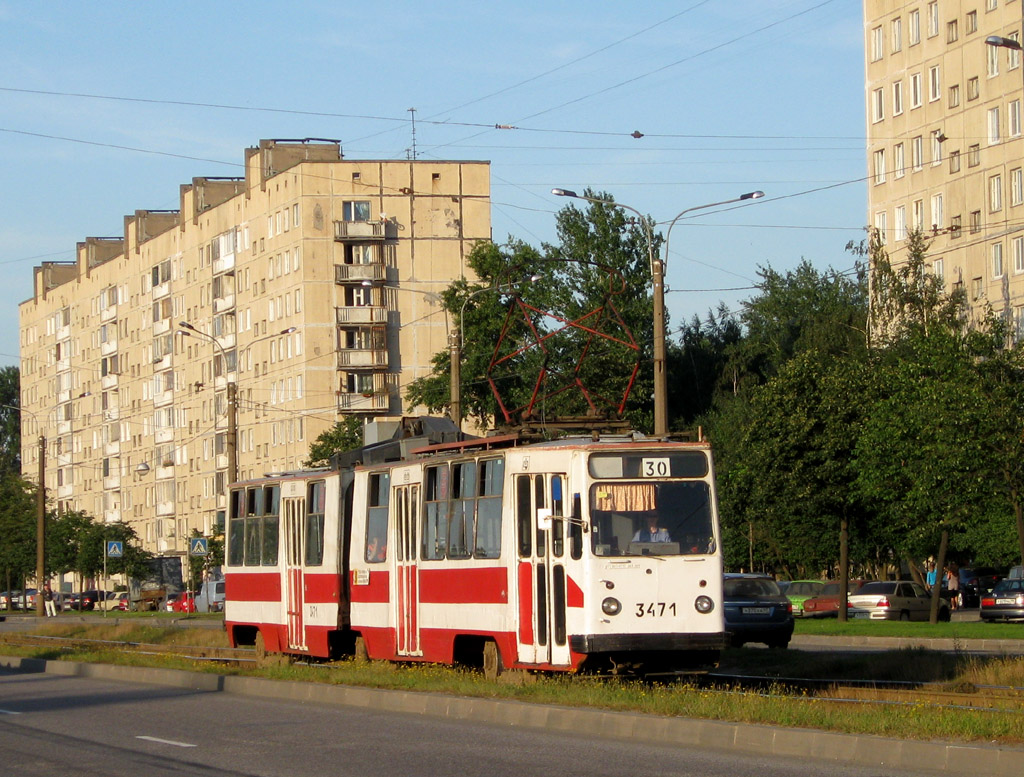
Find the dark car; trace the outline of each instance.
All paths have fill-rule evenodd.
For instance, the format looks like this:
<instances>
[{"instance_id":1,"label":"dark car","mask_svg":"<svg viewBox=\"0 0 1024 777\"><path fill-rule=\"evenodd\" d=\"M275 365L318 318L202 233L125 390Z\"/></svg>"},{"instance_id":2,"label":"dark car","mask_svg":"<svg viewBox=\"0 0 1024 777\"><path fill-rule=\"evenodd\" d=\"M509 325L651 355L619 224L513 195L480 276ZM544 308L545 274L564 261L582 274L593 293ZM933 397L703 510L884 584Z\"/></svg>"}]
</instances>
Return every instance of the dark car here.
<instances>
[{"instance_id":1,"label":"dark car","mask_svg":"<svg viewBox=\"0 0 1024 777\"><path fill-rule=\"evenodd\" d=\"M982 597L992 591L996 584L1002 577L998 570L990 567L978 567L976 568L963 568L959 570L960 593L961 605L965 607L978 607Z\"/></svg>"},{"instance_id":2,"label":"dark car","mask_svg":"<svg viewBox=\"0 0 1024 777\"><path fill-rule=\"evenodd\" d=\"M985 621L1002 620L1024 620L1024 579L1011 579L1007 578L998 582L990 593L983 594L980 601L980 618Z\"/></svg>"},{"instance_id":3,"label":"dark car","mask_svg":"<svg viewBox=\"0 0 1024 777\"><path fill-rule=\"evenodd\" d=\"M739 647L748 642L764 643L773 648L786 648L791 640L794 628L793 605L781 591L777 583L769 576L746 574L725 574L723 588L725 628L729 635L733 646Z\"/></svg>"},{"instance_id":4,"label":"dark car","mask_svg":"<svg viewBox=\"0 0 1024 777\"><path fill-rule=\"evenodd\" d=\"M83 611L90 611L95 609L98 601L106 599L106 592L102 592L95 589L91 589L76 594L71 606L72 608Z\"/></svg>"}]
</instances>

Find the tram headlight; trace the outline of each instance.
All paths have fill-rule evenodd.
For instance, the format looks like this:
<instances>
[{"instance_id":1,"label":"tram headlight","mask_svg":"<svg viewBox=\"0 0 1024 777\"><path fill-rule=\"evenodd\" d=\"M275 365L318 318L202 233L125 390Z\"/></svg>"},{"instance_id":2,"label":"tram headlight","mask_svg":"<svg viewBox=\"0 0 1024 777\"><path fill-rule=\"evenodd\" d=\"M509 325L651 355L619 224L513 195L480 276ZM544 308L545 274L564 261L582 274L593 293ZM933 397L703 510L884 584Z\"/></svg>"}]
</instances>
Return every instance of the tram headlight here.
<instances>
[{"instance_id":1,"label":"tram headlight","mask_svg":"<svg viewBox=\"0 0 1024 777\"><path fill-rule=\"evenodd\" d=\"M697 611L703 614L706 614L712 612L714 608L714 601L708 596L702 595L697 597L694 604Z\"/></svg>"},{"instance_id":2,"label":"tram headlight","mask_svg":"<svg viewBox=\"0 0 1024 777\"><path fill-rule=\"evenodd\" d=\"M603 613L609 616L613 616L618 614L622 611L622 606L620 601L613 597L608 597L603 600L601 605Z\"/></svg>"}]
</instances>

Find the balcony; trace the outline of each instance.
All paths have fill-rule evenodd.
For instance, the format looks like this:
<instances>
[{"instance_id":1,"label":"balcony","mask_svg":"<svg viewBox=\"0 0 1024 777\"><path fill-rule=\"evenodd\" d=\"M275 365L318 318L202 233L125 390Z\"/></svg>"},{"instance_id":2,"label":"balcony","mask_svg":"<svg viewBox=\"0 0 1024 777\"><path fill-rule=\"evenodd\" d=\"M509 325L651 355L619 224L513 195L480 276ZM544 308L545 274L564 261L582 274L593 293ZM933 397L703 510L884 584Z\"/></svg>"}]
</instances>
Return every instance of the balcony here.
<instances>
[{"instance_id":1,"label":"balcony","mask_svg":"<svg viewBox=\"0 0 1024 777\"><path fill-rule=\"evenodd\" d=\"M386 368L388 364L388 353L386 349L341 349L338 353L338 368Z\"/></svg>"},{"instance_id":2,"label":"balcony","mask_svg":"<svg viewBox=\"0 0 1024 777\"><path fill-rule=\"evenodd\" d=\"M119 508L105 510L103 513L103 518L105 523L117 523L121 521L121 512Z\"/></svg>"},{"instance_id":3,"label":"balcony","mask_svg":"<svg viewBox=\"0 0 1024 777\"><path fill-rule=\"evenodd\" d=\"M173 462L160 462L155 470L155 479L160 480L172 479L174 476L174 467Z\"/></svg>"},{"instance_id":4,"label":"balcony","mask_svg":"<svg viewBox=\"0 0 1024 777\"><path fill-rule=\"evenodd\" d=\"M120 488L120 475L115 474L106 476L103 479L103 486L104 490L110 490Z\"/></svg>"},{"instance_id":5,"label":"balcony","mask_svg":"<svg viewBox=\"0 0 1024 777\"><path fill-rule=\"evenodd\" d=\"M157 502L156 507L156 516L174 516L174 501L163 501L161 502ZM171 530L171 536L173 536L173 530Z\"/></svg>"},{"instance_id":6,"label":"balcony","mask_svg":"<svg viewBox=\"0 0 1024 777\"><path fill-rule=\"evenodd\" d=\"M176 551L176 540L173 538L159 538L156 543L157 545L157 551L160 553L172 553Z\"/></svg>"},{"instance_id":7,"label":"balcony","mask_svg":"<svg viewBox=\"0 0 1024 777\"><path fill-rule=\"evenodd\" d=\"M152 287L152 299L155 300L168 296L170 292L170 281L165 281L165 282Z\"/></svg>"},{"instance_id":8,"label":"balcony","mask_svg":"<svg viewBox=\"0 0 1024 777\"><path fill-rule=\"evenodd\" d=\"M116 456L120 454L120 442L116 440L115 441L111 441L104 444L104 455L109 457L112 456Z\"/></svg>"},{"instance_id":9,"label":"balcony","mask_svg":"<svg viewBox=\"0 0 1024 777\"><path fill-rule=\"evenodd\" d=\"M380 306L349 306L351 307L336 307L337 324L346 325L385 324L387 320L387 308Z\"/></svg>"},{"instance_id":10,"label":"balcony","mask_svg":"<svg viewBox=\"0 0 1024 777\"><path fill-rule=\"evenodd\" d=\"M101 310L101 323L107 323L116 319L117 313L117 306L108 306Z\"/></svg>"},{"instance_id":11,"label":"balcony","mask_svg":"<svg viewBox=\"0 0 1024 777\"><path fill-rule=\"evenodd\" d=\"M168 333L171 329L172 322L170 318L166 318L153 323L152 330L153 337Z\"/></svg>"},{"instance_id":12,"label":"balcony","mask_svg":"<svg viewBox=\"0 0 1024 777\"><path fill-rule=\"evenodd\" d=\"M214 313L219 314L229 310L233 310L235 306L235 295L231 293L213 300Z\"/></svg>"},{"instance_id":13,"label":"balcony","mask_svg":"<svg viewBox=\"0 0 1024 777\"><path fill-rule=\"evenodd\" d=\"M155 407L162 407L173 403L174 399L174 392L170 390L165 390L167 391L155 392L153 399Z\"/></svg>"},{"instance_id":14,"label":"balcony","mask_svg":"<svg viewBox=\"0 0 1024 777\"><path fill-rule=\"evenodd\" d=\"M374 263L365 264L335 264L335 282L339 284L346 283L360 283L364 281L384 281L386 276L386 268L384 263Z\"/></svg>"},{"instance_id":15,"label":"balcony","mask_svg":"<svg viewBox=\"0 0 1024 777\"><path fill-rule=\"evenodd\" d=\"M157 429L154 434L154 439L157 444L170 443L174 441L174 429L169 427Z\"/></svg>"},{"instance_id":16,"label":"balcony","mask_svg":"<svg viewBox=\"0 0 1024 777\"><path fill-rule=\"evenodd\" d=\"M213 261L213 274L216 275L233 271L235 267L235 256L234 252L229 254L223 255Z\"/></svg>"},{"instance_id":17,"label":"balcony","mask_svg":"<svg viewBox=\"0 0 1024 777\"><path fill-rule=\"evenodd\" d=\"M370 412L387 411L389 407L389 396L385 393L362 394L341 392L338 396L338 412Z\"/></svg>"},{"instance_id":18,"label":"balcony","mask_svg":"<svg viewBox=\"0 0 1024 777\"><path fill-rule=\"evenodd\" d=\"M101 385L103 389L110 389L118 387L118 381L119 373L109 373L101 377Z\"/></svg>"},{"instance_id":19,"label":"balcony","mask_svg":"<svg viewBox=\"0 0 1024 777\"><path fill-rule=\"evenodd\" d=\"M374 221L335 221L335 241L344 241L358 240L363 241L370 239L375 240L384 240L386 236L386 223L382 220Z\"/></svg>"},{"instance_id":20,"label":"balcony","mask_svg":"<svg viewBox=\"0 0 1024 777\"><path fill-rule=\"evenodd\" d=\"M68 499L72 496L73 492L73 486L69 484L57 486L57 499Z\"/></svg>"},{"instance_id":21,"label":"balcony","mask_svg":"<svg viewBox=\"0 0 1024 777\"><path fill-rule=\"evenodd\" d=\"M108 356L117 353L117 340L115 339L101 343L100 348L101 356Z\"/></svg>"}]
</instances>

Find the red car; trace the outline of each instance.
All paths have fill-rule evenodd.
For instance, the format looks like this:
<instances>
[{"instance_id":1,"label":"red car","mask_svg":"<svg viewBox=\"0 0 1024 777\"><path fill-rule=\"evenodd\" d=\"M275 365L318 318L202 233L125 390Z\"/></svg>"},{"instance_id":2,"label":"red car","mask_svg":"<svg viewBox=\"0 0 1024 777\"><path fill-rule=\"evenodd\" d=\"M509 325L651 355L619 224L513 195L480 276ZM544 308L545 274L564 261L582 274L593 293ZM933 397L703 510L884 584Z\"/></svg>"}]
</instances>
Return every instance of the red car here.
<instances>
[{"instance_id":1,"label":"red car","mask_svg":"<svg viewBox=\"0 0 1024 777\"><path fill-rule=\"evenodd\" d=\"M169 595L166 605L168 611L173 612L192 613L196 612L195 593L190 591Z\"/></svg>"},{"instance_id":2,"label":"red car","mask_svg":"<svg viewBox=\"0 0 1024 777\"><path fill-rule=\"evenodd\" d=\"M840 585L839 581L827 582L819 594L804 601L803 607L804 617L837 617L839 608L840 592ZM849 583L848 594L853 594L867 580L861 579L851 579Z\"/></svg>"}]
</instances>

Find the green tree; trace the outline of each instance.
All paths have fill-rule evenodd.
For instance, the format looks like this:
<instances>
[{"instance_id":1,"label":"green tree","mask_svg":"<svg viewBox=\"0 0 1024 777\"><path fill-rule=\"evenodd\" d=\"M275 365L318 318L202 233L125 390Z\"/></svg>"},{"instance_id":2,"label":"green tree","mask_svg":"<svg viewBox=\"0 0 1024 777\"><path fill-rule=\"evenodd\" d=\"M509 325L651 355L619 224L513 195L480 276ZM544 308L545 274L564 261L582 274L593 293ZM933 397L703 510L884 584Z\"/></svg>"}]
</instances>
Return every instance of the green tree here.
<instances>
[{"instance_id":1,"label":"green tree","mask_svg":"<svg viewBox=\"0 0 1024 777\"><path fill-rule=\"evenodd\" d=\"M303 464L307 467L320 467L329 466L331 456L338 453L356 449L363 445L363 420L356 416L349 416L323 432L310 444L309 458Z\"/></svg>"},{"instance_id":2,"label":"green tree","mask_svg":"<svg viewBox=\"0 0 1024 777\"><path fill-rule=\"evenodd\" d=\"M0 572L7 591L22 587L26 577L34 575L36 562L36 514L35 486L14 474L8 473L0 476Z\"/></svg>"},{"instance_id":3,"label":"green tree","mask_svg":"<svg viewBox=\"0 0 1024 777\"><path fill-rule=\"evenodd\" d=\"M11 473L19 474L21 470L21 444L20 411L15 408L20 408L20 370L13 366L0 367L0 474Z\"/></svg>"}]
</instances>

